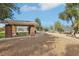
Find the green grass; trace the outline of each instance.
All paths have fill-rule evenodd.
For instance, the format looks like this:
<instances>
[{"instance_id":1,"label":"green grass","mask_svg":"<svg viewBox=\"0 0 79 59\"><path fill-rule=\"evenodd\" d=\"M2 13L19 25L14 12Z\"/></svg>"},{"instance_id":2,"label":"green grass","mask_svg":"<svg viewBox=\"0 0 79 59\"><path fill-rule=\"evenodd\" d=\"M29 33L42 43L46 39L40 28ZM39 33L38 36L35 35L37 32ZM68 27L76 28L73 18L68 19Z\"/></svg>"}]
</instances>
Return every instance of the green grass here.
<instances>
[{"instance_id":1,"label":"green grass","mask_svg":"<svg viewBox=\"0 0 79 59\"><path fill-rule=\"evenodd\" d=\"M0 32L0 38L4 38L5 36L5 32Z\"/></svg>"},{"instance_id":2,"label":"green grass","mask_svg":"<svg viewBox=\"0 0 79 59\"><path fill-rule=\"evenodd\" d=\"M17 32L17 37L23 36L27 36L28 34L25 32ZM5 36L5 32L0 32L0 38L4 38Z\"/></svg>"},{"instance_id":3,"label":"green grass","mask_svg":"<svg viewBox=\"0 0 79 59\"><path fill-rule=\"evenodd\" d=\"M17 36L27 36L28 35L27 32L17 32Z\"/></svg>"}]
</instances>

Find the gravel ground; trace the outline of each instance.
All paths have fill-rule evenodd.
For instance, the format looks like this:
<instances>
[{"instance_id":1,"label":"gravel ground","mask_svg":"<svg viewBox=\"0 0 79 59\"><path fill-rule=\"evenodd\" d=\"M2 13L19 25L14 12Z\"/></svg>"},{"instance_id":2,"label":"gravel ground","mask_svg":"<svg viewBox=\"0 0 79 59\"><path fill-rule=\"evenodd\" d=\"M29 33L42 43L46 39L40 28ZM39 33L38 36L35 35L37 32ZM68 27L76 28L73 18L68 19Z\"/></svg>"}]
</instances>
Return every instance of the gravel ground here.
<instances>
[{"instance_id":1,"label":"gravel ground","mask_svg":"<svg viewBox=\"0 0 79 59\"><path fill-rule=\"evenodd\" d=\"M0 55L3 56L74 56L72 55L77 56L79 55L79 40L75 38L69 37L64 34L54 33L49 33L48 32L44 33L36 34L36 36L30 36L24 37L12 38L0 40Z\"/></svg>"},{"instance_id":2,"label":"gravel ground","mask_svg":"<svg viewBox=\"0 0 79 59\"><path fill-rule=\"evenodd\" d=\"M52 38L56 38L48 35L48 34L41 33L43 34L38 34L34 37L35 36L29 37L31 36L20 38L18 38L14 39L16 38L11 39L3 40L0 41L0 55L4 55L2 56L6 55L13 56L23 56L36 55L51 55L49 54L53 55L53 53L48 53L48 54L46 53L53 49L52 44L54 43L54 39ZM51 47L49 47L50 44Z\"/></svg>"}]
</instances>

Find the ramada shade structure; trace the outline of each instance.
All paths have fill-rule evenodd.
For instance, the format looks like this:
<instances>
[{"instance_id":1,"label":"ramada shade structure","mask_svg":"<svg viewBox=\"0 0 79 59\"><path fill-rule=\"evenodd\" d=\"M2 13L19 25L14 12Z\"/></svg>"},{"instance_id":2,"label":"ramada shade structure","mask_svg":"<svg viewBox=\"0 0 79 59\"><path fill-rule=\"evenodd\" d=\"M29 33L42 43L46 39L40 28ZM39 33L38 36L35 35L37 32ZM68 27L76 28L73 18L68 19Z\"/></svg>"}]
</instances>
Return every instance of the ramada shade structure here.
<instances>
[{"instance_id":1,"label":"ramada shade structure","mask_svg":"<svg viewBox=\"0 0 79 59\"><path fill-rule=\"evenodd\" d=\"M0 21L0 23L1 23L5 24L5 37L12 37L16 36L16 26L28 26L29 30L28 28L28 34L31 35L35 35L36 29L36 28L37 23L36 22L26 21L20 21L8 20L3 20L5 21Z\"/></svg>"},{"instance_id":2,"label":"ramada shade structure","mask_svg":"<svg viewBox=\"0 0 79 59\"><path fill-rule=\"evenodd\" d=\"M18 21L10 20L6 20L4 21L0 21L0 23L8 24L18 26L29 26L27 25L32 26L36 26L38 24L36 22L30 21Z\"/></svg>"}]
</instances>

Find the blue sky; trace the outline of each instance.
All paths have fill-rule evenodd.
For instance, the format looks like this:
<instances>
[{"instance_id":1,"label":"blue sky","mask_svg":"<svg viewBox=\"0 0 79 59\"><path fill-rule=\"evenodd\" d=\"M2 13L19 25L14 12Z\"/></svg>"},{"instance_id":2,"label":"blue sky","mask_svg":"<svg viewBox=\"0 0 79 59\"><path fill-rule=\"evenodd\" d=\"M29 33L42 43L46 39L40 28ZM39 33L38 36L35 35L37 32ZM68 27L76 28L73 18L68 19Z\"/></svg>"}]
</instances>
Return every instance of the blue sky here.
<instances>
[{"instance_id":1,"label":"blue sky","mask_svg":"<svg viewBox=\"0 0 79 59\"><path fill-rule=\"evenodd\" d=\"M62 3L59 4L55 3L49 4L51 3L46 4L48 3L19 3L16 5L20 7L20 14L17 14L15 11L14 14L15 20L19 20L24 21L22 20L27 21L34 21L36 17L39 17L41 21L42 25L42 26L46 26L47 27L51 26L58 20L60 20L64 26L66 23L67 25L66 21L61 21L58 17L60 12L61 14L62 10L63 12L65 8L65 4L60 4ZM2 26L1 24L0 27Z\"/></svg>"}]
</instances>

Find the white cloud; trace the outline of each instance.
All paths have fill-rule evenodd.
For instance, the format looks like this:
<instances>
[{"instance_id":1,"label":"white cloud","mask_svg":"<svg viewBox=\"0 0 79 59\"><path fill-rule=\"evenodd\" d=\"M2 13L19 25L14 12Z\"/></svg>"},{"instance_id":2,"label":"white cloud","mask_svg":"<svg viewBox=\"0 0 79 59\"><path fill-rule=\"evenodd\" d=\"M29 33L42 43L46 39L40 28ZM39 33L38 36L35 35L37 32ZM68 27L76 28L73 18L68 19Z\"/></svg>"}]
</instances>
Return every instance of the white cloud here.
<instances>
[{"instance_id":1,"label":"white cloud","mask_svg":"<svg viewBox=\"0 0 79 59\"><path fill-rule=\"evenodd\" d=\"M25 5L21 7L20 10L23 11L36 11L37 9L37 7L35 6L29 6Z\"/></svg>"},{"instance_id":2,"label":"white cloud","mask_svg":"<svg viewBox=\"0 0 79 59\"><path fill-rule=\"evenodd\" d=\"M40 7L35 6L31 6L25 5L20 8L21 11L37 11L41 10L42 11L51 9L56 7L62 4L54 3L39 3L38 6Z\"/></svg>"},{"instance_id":3,"label":"white cloud","mask_svg":"<svg viewBox=\"0 0 79 59\"><path fill-rule=\"evenodd\" d=\"M56 7L62 4L54 3L40 3L39 5L41 10L48 10Z\"/></svg>"}]
</instances>

